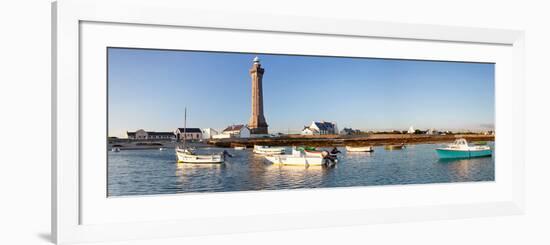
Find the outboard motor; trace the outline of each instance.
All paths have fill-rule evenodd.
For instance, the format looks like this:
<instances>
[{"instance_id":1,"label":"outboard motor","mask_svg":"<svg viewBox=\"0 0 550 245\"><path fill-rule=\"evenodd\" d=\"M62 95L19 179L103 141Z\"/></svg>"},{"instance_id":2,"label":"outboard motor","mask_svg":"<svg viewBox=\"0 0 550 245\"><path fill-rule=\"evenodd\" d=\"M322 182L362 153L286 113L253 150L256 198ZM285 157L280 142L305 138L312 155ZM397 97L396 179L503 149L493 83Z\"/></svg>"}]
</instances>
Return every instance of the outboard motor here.
<instances>
[{"instance_id":1,"label":"outboard motor","mask_svg":"<svg viewBox=\"0 0 550 245\"><path fill-rule=\"evenodd\" d=\"M225 159L226 156L233 157L227 150L224 150L222 153Z\"/></svg>"},{"instance_id":2,"label":"outboard motor","mask_svg":"<svg viewBox=\"0 0 550 245\"><path fill-rule=\"evenodd\" d=\"M324 150L321 155L322 155L324 162L324 166L331 168L332 168L336 165L337 161L337 157L336 156L329 153L328 151Z\"/></svg>"}]
</instances>

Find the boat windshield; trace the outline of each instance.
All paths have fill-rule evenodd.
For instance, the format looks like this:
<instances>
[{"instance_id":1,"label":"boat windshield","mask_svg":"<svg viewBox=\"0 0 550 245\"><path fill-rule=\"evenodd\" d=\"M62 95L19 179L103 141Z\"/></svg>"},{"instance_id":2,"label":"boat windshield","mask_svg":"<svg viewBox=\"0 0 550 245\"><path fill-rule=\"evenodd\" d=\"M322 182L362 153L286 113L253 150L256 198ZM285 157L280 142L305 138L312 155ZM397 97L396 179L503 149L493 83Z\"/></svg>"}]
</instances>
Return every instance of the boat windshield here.
<instances>
[{"instance_id":1,"label":"boat windshield","mask_svg":"<svg viewBox=\"0 0 550 245\"><path fill-rule=\"evenodd\" d=\"M463 148L468 147L468 142L464 139L458 139L452 144L448 146L451 148Z\"/></svg>"},{"instance_id":2,"label":"boat windshield","mask_svg":"<svg viewBox=\"0 0 550 245\"><path fill-rule=\"evenodd\" d=\"M468 144L466 140L462 138L460 139L455 140L454 145L461 146L468 146Z\"/></svg>"}]
</instances>

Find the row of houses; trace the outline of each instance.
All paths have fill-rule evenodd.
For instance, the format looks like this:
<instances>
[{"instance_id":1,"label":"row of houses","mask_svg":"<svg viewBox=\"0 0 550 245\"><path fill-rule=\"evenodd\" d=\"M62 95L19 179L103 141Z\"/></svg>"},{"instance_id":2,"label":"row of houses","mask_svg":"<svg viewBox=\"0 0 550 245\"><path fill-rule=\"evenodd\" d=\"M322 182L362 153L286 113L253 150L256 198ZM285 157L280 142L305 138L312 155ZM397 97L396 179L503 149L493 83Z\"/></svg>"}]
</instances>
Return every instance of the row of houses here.
<instances>
[{"instance_id":1,"label":"row of houses","mask_svg":"<svg viewBox=\"0 0 550 245\"><path fill-rule=\"evenodd\" d=\"M142 129L137 130L133 132L129 131L126 132L128 139L133 140L162 140L179 141L185 138L189 140L197 140L229 138L246 138L250 137L250 129L244 125L232 125L225 128L220 134L217 130L210 128L178 128L172 132L164 132L146 131Z\"/></svg>"},{"instance_id":2,"label":"row of houses","mask_svg":"<svg viewBox=\"0 0 550 245\"><path fill-rule=\"evenodd\" d=\"M184 137L189 140L221 139L232 138L248 138L252 136L250 130L246 125L240 124L238 125L231 125L222 130L221 133L214 129L210 128L178 128L171 132L166 132L146 131L142 129L133 132L129 131L126 132L129 140L164 140L179 141L183 139ZM301 133L303 135L315 135L338 134L338 129L335 123L322 121L320 122L312 122L310 126L305 126ZM351 133L350 129L344 129L345 133L347 134Z\"/></svg>"},{"instance_id":3,"label":"row of houses","mask_svg":"<svg viewBox=\"0 0 550 245\"><path fill-rule=\"evenodd\" d=\"M302 135L324 135L329 134L352 135L362 134L361 130L350 128L345 128L340 131L339 132L336 123L323 121L318 122L314 121L308 126L304 126L301 132ZM394 130L393 133L406 134L418 134L435 135L448 134L453 132L447 131L440 131L432 128L424 130L415 129L413 126L410 126L408 130L398 131ZM494 135L494 131L486 131L481 133L488 135Z\"/></svg>"},{"instance_id":4,"label":"row of houses","mask_svg":"<svg viewBox=\"0 0 550 245\"><path fill-rule=\"evenodd\" d=\"M251 137L250 129L245 125L239 124L241 125L231 125L222 130L221 133L214 129L210 128L178 128L172 132L163 132L147 131L140 129L134 132L127 132L128 139L133 140L164 140L179 141L183 139L184 137L189 140L225 139L230 138L247 138ZM328 135L333 134L350 135L361 134L360 130L349 128L345 128L339 132L336 123L323 121L318 122L314 121L309 126L305 126L301 132L302 135ZM438 131L434 129L422 130L415 129L411 126L407 131L397 131L400 133L437 135L448 133L444 131ZM486 134L493 134L495 133L489 130Z\"/></svg>"}]
</instances>

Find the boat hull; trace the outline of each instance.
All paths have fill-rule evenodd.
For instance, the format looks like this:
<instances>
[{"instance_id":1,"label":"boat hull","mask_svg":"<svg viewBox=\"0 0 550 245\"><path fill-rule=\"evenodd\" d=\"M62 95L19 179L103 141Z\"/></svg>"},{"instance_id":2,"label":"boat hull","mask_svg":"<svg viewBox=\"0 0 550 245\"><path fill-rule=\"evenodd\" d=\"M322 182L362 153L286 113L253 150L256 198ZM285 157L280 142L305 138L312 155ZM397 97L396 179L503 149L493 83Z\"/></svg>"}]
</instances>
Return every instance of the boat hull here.
<instances>
[{"instance_id":1,"label":"boat hull","mask_svg":"<svg viewBox=\"0 0 550 245\"><path fill-rule=\"evenodd\" d=\"M320 151L304 150L304 154L307 156L320 157L322 157L323 152L321 151Z\"/></svg>"},{"instance_id":2,"label":"boat hull","mask_svg":"<svg viewBox=\"0 0 550 245\"><path fill-rule=\"evenodd\" d=\"M266 159L275 165L284 165L305 166L320 166L324 164L325 162L323 158L319 157L308 157L278 156L269 156L271 157L266 157Z\"/></svg>"},{"instance_id":3,"label":"boat hull","mask_svg":"<svg viewBox=\"0 0 550 245\"><path fill-rule=\"evenodd\" d=\"M224 158L222 154L208 155L195 155L182 152L177 152L177 159L178 163L200 164L220 164L224 163Z\"/></svg>"},{"instance_id":4,"label":"boat hull","mask_svg":"<svg viewBox=\"0 0 550 245\"><path fill-rule=\"evenodd\" d=\"M387 150L400 150L404 148L404 145L386 145L385 148Z\"/></svg>"},{"instance_id":5,"label":"boat hull","mask_svg":"<svg viewBox=\"0 0 550 245\"><path fill-rule=\"evenodd\" d=\"M277 155L284 154L286 149L277 147L270 148L272 147L267 147L255 146L253 150L254 153L267 156Z\"/></svg>"},{"instance_id":6,"label":"boat hull","mask_svg":"<svg viewBox=\"0 0 550 245\"><path fill-rule=\"evenodd\" d=\"M351 152L372 152L374 150L373 147L369 146L365 147L352 147L346 146L346 151Z\"/></svg>"},{"instance_id":7,"label":"boat hull","mask_svg":"<svg viewBox=\"0 0 550 245\"><path fill-rule=\"evenodd\" d=\"M439 157L444 159L455 158L468 158L483 157L487 157L492 155L492 150L490 149L476 150L470 150L464 149L466 150L445 149L436 149L436 151Z\"/></svg>"},{"instance_id":8,"label":"boat hull","mask_svg":"<svg viewBox=\"0 0 550 245\"><path fill-rule=\"evenodd\" d=\"M253 152L260 155L270 156L284 154L284 151L262 151L254 150Z\"/></svg>"}]
</instances>

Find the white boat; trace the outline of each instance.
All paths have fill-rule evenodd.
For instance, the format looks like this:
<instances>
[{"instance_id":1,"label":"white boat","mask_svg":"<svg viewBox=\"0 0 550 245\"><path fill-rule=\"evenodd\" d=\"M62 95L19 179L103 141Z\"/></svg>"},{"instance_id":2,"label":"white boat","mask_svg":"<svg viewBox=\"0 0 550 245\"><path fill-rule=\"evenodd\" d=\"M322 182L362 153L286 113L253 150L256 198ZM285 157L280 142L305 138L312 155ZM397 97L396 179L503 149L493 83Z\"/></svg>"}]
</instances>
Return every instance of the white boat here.
<instances>
[{"instance_id":1,"label":"white boat","mask_svg":"<svg viewBox=\"0 0 550 245\"><path fill-rule=\"evenodd\" d=\"M347 146L345 147L347 152L370 152L374 151L374 148L371 146L365 146L357 147Z\"/></svg>"},{"instance_id":2,"label":"white boat","mask_svg":"<svg viewBox=\"0 0 550 245\"><path fill-rule=\"evenodd\" d=\"M162 146L161 148L160 146L159 151L164 151L165 150Z\"/></svg>"},{"instance_id":3,"label":"white boat","mask_svg":"<svg viewBox=\"0 0 550 245\"><path fill-rule=\"evenodd\" d=\"M209 154L198 154L192 149L186 146L186 107L185 110L184 129L183 136L184 134L182 145L178 145L176 148L177 163L203 164L220 164L224 163L226 155L229 155L224 151L223 153Z\"/></svg>"},{"instance_id":4,"label":"white boat","mask_svg":"<svg viewBox=\"0 0 550 245\"><path fill-rule=\"evenodd\" d=\"M437 148L436 151L439 157L444 159L455 158L464 158L483 157L492 155L492 151L489 146L483 145L469 146L465 139L461 138L456 140L453 144L448 145L447 147L441 148Z\"/></svg>"},{"instance_id":5,"label":"white boat","mask_svg":"<svg viewBox=\"0 0 550 245\"><path fill-rule=\"evenodd\" d=\"M111 151L114 152L119 152L120 150L121 149L117 147L113 147Z\"/></svg>"},{"instance_id":6,"label":"white boat","mask_svg":"<svg viewBox=\"0 0 550 245\"><path fill-rule=\"evenodd\" d=\"M209 154L197 154L193 151L194 150L177 148L176 151L177 159L178 163L182 163L205 164L220 164L224 163L225 159L225 155L223 153Z\"/></svg>"},{"instance_id":7,"label":"white boat","mask_svg":"<svg viewBox=\"0 0 550 245\"><path fill-rule=\"evenodd\" d=\"M265 155L269 156L276 155L284 154L285 153L285 149L282 147L272 147L266 146L254 145L254 147L253 152L257 154Z\"/></svg>"},{"instance_id":8,"label":"white boat","mask_svg":"<svg viewBox=\"0 0 550 245\"><path fill-rule=\"evenodd\" d=\"M244 146L235 146L234 149L237 150L246 150L246 147Z\"/></svg>"},{"instance_id":9,"label":"white boat","mask_svg":"<svg viewBox=\"0 0 550 245\"><path fill-rule=\"evenodd\" d=\"M324 158L320 156L307 156L301 151L293 149L292 154L280 155L267 156L264 158L270 162L275 165L290 165L311 166L309 165L316 166L321 166L326 164L329 160Z\"/></svg>"}]
</instances>

